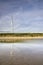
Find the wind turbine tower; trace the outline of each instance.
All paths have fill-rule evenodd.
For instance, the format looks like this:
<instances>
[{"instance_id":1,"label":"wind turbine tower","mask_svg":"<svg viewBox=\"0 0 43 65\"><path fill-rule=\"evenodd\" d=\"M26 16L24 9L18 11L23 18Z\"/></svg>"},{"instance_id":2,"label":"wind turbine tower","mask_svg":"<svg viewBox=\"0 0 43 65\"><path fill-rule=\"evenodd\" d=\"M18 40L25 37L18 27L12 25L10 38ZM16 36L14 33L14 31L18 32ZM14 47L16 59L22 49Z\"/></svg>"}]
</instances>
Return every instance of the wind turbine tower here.
<instances>
[{"instance_id":1,"label":"wind turbine tower","mask_svg":"<svg viewBox=\"0 0 43 65\"><path fill-rule=\"evenodd\" d=\"M14 33L14 29L13 22L13 16L11 16L11 33Z\"/></svg>"}]
</instances>

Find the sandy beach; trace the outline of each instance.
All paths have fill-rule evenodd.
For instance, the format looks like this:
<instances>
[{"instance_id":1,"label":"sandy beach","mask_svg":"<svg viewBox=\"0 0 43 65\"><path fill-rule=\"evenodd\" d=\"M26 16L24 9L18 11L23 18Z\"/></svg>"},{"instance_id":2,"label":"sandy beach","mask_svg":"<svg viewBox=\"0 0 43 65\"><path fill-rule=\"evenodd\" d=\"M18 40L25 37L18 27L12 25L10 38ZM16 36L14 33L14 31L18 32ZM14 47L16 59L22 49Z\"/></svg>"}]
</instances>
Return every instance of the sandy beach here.
<instances>
[{"instance_id":1,"label":"sandy beach","mask_svg":"<svg viewBox=\"0 0 43 65\"><path fill-rule=\"evenodd\" d=\"M0 65L43 65L43 44L0 44ZM30 40L30 42L31 42L31 41Z\"/></svg>"},{"instance_id":2,"label":"sandy beach","mask_svg":"<svg viewBox=\"0 0 43 65\"><path fill-rule=\"evenodd\" d=\"M23 38L23 36L21 37L17 36L19 37L16 36L14 37L0 37L0 42L4 42L2 41L7 42L15 42L20 41L29 40L34 39L32 40L37 39L43 39L43 37L38 36L40 37L28 37L24 36Z\"/></svg>"}]
</instances>

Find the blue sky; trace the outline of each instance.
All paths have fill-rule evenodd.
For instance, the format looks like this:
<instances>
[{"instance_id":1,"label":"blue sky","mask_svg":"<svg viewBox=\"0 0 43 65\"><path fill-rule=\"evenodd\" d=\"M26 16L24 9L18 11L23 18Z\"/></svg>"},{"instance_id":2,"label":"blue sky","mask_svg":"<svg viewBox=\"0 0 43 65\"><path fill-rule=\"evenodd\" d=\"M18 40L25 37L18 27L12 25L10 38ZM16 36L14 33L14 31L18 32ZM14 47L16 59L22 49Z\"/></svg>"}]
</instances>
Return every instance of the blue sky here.
<instances>
[{"instance_id":1,"label":"blue sky","mask_svg":"<svg viewBox=\"0 0 43 65\"><path fill-rule=\"evenodd\" d=\"M35 32L37 33L37 32L41 33L39 32L43 32L43 0L0 0L0 32L17 32L15 33L24 32L22 33L26 32L24 33L29 32L33 32L31 33ZM12 17L13 19L13 25L12 22ZM11 26L11 24L12 24L12 25ZM12 28L13 28L13 29L12 30Z\"/></svg>"}]
</instances>

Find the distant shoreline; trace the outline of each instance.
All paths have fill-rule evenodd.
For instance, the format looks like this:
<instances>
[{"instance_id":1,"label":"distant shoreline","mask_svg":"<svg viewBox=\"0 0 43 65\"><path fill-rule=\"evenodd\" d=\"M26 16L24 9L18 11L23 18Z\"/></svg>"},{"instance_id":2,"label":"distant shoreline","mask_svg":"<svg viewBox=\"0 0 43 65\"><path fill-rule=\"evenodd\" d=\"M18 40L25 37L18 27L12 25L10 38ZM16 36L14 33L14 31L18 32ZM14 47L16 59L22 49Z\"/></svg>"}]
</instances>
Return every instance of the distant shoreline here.
<instances>
[{"instance_id":1,"label":"distant shoreline","mask_svg":"<svg viewBox=\"0 0 43 65\"><path fill-rule=\"evenodd\" d=\"M5 42L12 43L18 42L22 42L26 40L32 40L39 39L43 39L43 37L19 37L15 36L17 37L0 37L0 42L4 42L5 44Z\"/></svg>"},{"instance_id":2,"label":"distant shoreline","mask_svg":"<svg viewBox=\"0 0 43 65\"><path fill-rule=\"evenodd\" d=\"M18 42L22 42L26 40L30 40L33 39L31 40L38 39L43 39L43 33L0 33L0 42L8 43L12 43L15 42L13 43Z\"/></svg>"}]
</instances>

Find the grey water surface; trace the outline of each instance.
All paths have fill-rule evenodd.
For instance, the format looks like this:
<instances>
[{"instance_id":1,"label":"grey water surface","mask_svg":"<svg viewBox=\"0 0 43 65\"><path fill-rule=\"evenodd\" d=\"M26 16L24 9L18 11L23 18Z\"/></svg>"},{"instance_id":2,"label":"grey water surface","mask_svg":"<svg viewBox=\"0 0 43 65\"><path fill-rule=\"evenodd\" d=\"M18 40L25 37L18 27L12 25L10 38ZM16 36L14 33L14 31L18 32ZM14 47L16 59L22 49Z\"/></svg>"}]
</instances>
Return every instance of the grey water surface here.
<instances>
[{"instance_id":1,"label":"grey water surface","mask_svg":"<svg viewBox=\"0 0 43 65\"><path fill-rule=\"evenodd\" d=\"M40 40L30 40L20 43L0 43L0 65L43 65L43 40L42 39Z\"/></svg>"}]
</instances>

